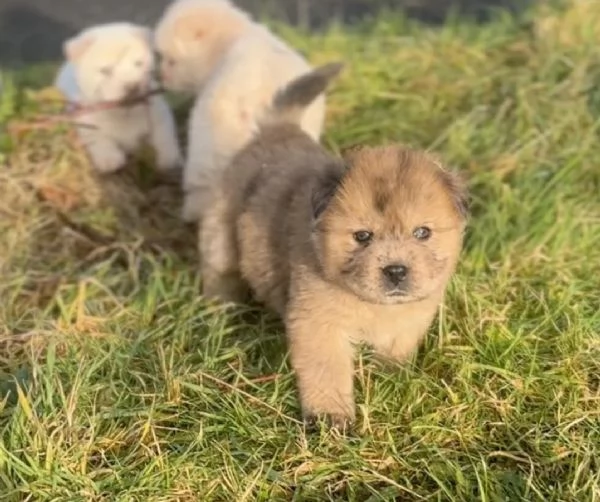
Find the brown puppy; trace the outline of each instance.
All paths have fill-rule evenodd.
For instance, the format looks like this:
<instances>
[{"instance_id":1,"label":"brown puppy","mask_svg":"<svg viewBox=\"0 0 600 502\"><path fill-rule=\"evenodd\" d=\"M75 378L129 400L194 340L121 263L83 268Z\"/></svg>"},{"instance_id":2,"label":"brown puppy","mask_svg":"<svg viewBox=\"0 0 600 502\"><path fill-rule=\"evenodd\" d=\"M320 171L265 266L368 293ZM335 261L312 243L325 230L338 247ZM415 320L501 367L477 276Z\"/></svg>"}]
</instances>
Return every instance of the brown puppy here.
<instances>
[{"instance_id":1,"label":"brown puppy","mask_svg":"<svg viewBox=\"0 0 600 502\"><path fill-rule=\"evenodd\" d=\"M466 191L459 178L426 153L396 146L353 149L343 160L331 156L297 126L303 110L339 71L340 65L326 65L293 82L277 97L270 115L255 140L239 153L225 174L221 188L202 225L201 246L205 295L233 301L241 301L247 283L257 299L267 304L284 318L292 362L296 374L304 417L308 420L324 417L334 426L343 428L356 416L353 394L353 344L367 342L383 355L402 362L415 350L432 322L460 254L467 214Z\"/></svg>"}]
</instances>

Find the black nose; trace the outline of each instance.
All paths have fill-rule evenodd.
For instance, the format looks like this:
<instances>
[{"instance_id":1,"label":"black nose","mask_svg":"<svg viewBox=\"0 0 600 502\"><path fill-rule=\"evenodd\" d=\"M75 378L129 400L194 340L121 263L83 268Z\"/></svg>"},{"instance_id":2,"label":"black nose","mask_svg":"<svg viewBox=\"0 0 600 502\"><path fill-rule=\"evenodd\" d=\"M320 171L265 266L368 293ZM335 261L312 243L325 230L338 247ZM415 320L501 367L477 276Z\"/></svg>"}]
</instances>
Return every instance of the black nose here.
<instances>
[{"instance_id":1,"label":"black nose","mask_svg":"<svg viewBox=\"0 0 600 502\"><path fill-rule=\"evenodd\" d=\"M383 268L383 273L388 280L394 285L398 285L406 279L408 273L408 269L405 265L396 264L394 265L390 265Z\"/></svg>"}]
</instances>

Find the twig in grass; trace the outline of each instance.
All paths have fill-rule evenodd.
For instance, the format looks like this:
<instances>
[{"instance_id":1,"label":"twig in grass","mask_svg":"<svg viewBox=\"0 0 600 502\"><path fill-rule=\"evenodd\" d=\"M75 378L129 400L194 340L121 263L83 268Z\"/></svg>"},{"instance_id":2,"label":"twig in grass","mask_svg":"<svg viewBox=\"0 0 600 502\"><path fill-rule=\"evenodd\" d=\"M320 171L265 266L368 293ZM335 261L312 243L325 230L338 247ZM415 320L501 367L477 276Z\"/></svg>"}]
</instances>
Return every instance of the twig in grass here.
<instances>
[{"instance_id":1,"label":"twig in grass","mask_svg":"<svg viewBox=\"0 0 600 502\"><path fill-rule=\"evenodd\" d=\"M115 237L106 235L98 231L91 226L76 222L68 216L68 215L49 200L44 191L37 187L30 185L30 188L34 193L36 197L40 202L45 203L51 206L55 215L60 222L76 234L97 245L106 246L113 245L118 241Z\"/></svg>"},{"instance_id":2,"label":"twig in grass","mask_svg":"<svg viewBox=\"0 0 600 502\"><path fill-rule=\"evenodd\" d=\"M97 255L100 251L104 252L113 249L119 249L119 239L113 235L107 235L86 224L74 221L67 213L52 203L40 188L30 185L30 187L39 201L48 204L51 208L56 218L64 227L77 236L88 242L92 248L84 262L89 262L90 256ZM121 253L117 255L117 262L126 269L130 264L126 256ZM154 252L155 248L150 244L146 243L142 243L142 247L147 247Z\"/></svg>"},{"instance_id":3,"label":"twig in grass","mask_svg":"<svg viewBox=\"0 0 600 502\"><path fill-rule=\"evenodd\" d=\"M197 371L196 374L203 378L213 382L219 386L224 387L232 391L240 394L252 401L274 412L280 417L290 421L299 425L304 425L301 421L295 418L281 412L281 411L262 400L245 391L234 385L228 383L218 378L201 371Z\"/></svg>"},{"instance_id":4,"label":"twig in grass","mask_svg":"<svg viewBox=\"0 0 600 502\"><path fill-rule=\"evenodd\" d=\"M237 389L248 386L249 385L253 385L275 381L282 376L279 374L272 374L270 375L266 375L259 377L251 379L245 379L236 383L234 386Z\"/></svg>"},{"instance_id":5,"label":"twig in grass","mask_svg":"<svg viewBox=\"0 0 600 502\"><path fill-rule=\"evenodd\" d=\"M258 377L251 379L244 378L239 369L235 364L228 363L228 367L235 371L239 377L244 380L235 384L236 388L242 387L243 386L264 383L274 381L280 378L282 375L278 373L271 374Z\"/></svg>"},{"instance_id":6,"label":"twig in grass","mask_svg":"<svg viewBox=\"0 0 600 502\"><path fill-rule=\"evenodd\" d=\"M96 126L73 121L68 119L69 115L67 114L58 114L54 115L41 116L34 120L18 122L11 122L7 127L11 134L33 130L40 130L52 128L57 125L68 123L72 126L90 129L96 129Z\"/></svg>"},{"instance_id":7,"label":"twig in grass","mask_svg":"<svg viewBox=\"0 0 600 502\"><path fill-rule=\"evenodd\" d=\"M247 382L243 382L241 385L252 384L256 384L269 382L274 381L280 378L282 376L279 374L273 374L269 375L264 376L251 379ZM238 384L238 388L239 386L240 384Z\"/></svg>"}]
</instances>

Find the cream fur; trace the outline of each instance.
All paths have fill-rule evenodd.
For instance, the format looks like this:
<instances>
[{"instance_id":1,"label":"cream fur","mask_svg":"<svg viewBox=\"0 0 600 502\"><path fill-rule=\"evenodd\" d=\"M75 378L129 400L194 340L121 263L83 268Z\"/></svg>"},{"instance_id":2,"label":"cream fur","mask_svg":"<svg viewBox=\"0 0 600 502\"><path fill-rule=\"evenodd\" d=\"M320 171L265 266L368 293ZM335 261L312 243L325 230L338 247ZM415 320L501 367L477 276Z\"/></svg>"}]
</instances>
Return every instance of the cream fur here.
<instances>
[{"instance_id":1,"label":"cream fur","mask_svg":"<svg viewBox=\"0 0 600 502\"><path fill-rule=\"evenodd\" d=\"M252 137L261 118L278 90L294 78L308 71L310 67L305 59L264 27L257 23L227 0L176 0L166 10L155 31L156 46L161 58L161 77L164 85L172 90L198 94L191 114L188 132L188 149L183 181L185 194L183 217L186 221L197 221L210 201L214 185L231 159ZM320 138L325 112L325 98L320 95L306 111L301 121L301 126L315 141Z\"/></svg>"},{"instance_id":2,"label":"cream fur","mask_svg":"<svg viewBox=\"0 0 600 502\"><path fill-rule=\"evenodd\" d=\"M140 96L156 86L152 75L155 66L150 29L123 22L100 25L89 28L64 43L63 50L66 60L56 77L55 84L70 102L84 105L93 105L108 101L119 101ZM86 113L77 116L77 123L82 125L76 129L94 167L101 172L113 172L124 166L128 156L140 148L145 141L155 149L158 168L162 170L174 168L181 164L181 155L176 135L175 125L171 110L162 96L154 95L145 103Z\"/></svg>"}]
</instances>

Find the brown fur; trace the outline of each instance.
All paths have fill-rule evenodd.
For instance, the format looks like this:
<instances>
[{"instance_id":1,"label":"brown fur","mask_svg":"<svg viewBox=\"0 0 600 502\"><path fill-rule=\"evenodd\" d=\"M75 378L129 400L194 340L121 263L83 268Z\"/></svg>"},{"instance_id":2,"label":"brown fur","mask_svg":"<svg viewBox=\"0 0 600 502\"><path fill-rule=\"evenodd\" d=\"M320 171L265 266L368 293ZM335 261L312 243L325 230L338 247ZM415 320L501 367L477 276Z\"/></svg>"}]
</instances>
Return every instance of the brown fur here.
<instances>
[{"instance_id":1,"label":"brown fur","mask_svg":"<svg viewBox=\"0 0 600 502\"><path fill-rule=\"evenodd\" d=\"M342 427L354 419L353 376L353 344L365 341L387 357L403 362L417 347L431 323L459 257L466 217L465 190L456 175L444 169L437 159L425 153L397 146L352 149L343 160L330 155L292 123L274 126L265 125L257 138L235 158L232 167L227 170L221 191L203 223L201 239L205 295L240 302L248 284L256 298L275 310L285 321L292 364L297 378L304 418L326 417L334 426ZM404 266L404 279L393 284L382 270L389 266ZM429 240L418 240L412 233L423 225L432 229ZM368 244L356 242L355 232L368 231L374 235Z\"/></svg>"}]
</instances>

